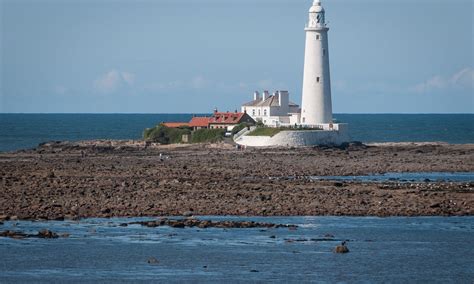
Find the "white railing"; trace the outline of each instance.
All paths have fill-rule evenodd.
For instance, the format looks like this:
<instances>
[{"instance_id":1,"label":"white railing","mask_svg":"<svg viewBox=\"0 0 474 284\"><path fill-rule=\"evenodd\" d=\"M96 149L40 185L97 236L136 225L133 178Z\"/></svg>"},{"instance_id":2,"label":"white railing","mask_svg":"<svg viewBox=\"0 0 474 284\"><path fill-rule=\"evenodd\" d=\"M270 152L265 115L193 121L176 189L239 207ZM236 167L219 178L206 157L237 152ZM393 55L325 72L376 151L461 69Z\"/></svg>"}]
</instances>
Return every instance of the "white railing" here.
<instances>
[{"instance_id":1,"label":"white railing","mask_svg":"<svg viewBox=\"0 0 474 284\"><path fill-rule=\"evenodd\" d=\"M236 141L243 136L249 132L254 131L252 130L256 129L256 126L252 126L250 127L246 127L240 131L235 134L233 138L234 141Z\"/></svg>"}]
</instances>

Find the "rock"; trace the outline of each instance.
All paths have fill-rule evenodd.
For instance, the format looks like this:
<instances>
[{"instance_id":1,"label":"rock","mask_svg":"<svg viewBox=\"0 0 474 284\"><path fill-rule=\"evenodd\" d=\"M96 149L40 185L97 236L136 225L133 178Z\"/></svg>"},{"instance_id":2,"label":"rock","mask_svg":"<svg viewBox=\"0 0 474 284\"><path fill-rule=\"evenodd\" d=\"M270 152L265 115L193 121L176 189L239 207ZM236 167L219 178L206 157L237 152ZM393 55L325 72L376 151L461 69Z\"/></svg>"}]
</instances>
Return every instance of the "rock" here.
<instances>
[{"instance_id":1,"label":"rock","mask_svg":"<svg viewBox=\"0 0 474 284\"><path fill-rule=\"evenodd\" d=\"M12 231L8 230L6 231L0 232L0 237L7 237L17 239L22 239L28 237L28 235L24 233L20 232Z\"/></svg>"},{"instance_id":2,"label":"rock","mask_svg":"<svg viewBox=\"0 0 474 284\"><path fill-rule=\"evenodd\" d=\"M67 238L71 235L68 233L64 233L60 235L60 236L64 238Z\"/></svg>"},{"instance_id":3,"label":"rock","mask_svg":"<svg viewBox=\"0 0 474 284\"><path fill-rule=\"evenodd\" d=\"M186 217L190 217L193 216L193 212L191 211L187 211L183 213L182 216Z\"/></svg>"},{"instance_id":4,"label":"rock","mask_svg":"<svg viewBox=\"0 0 474 284\"><path fill-rule=\"evenodd\" d=\"M53 238L58 238L59 236L55 233L46 229L42 229L44 230L39 231L37 235L36 236L40 238L48 238L46 239Z\"/></svg>"},{"instance_id":5,"label":"rock","mask_svg":"<svg viewBox=\"0 0 474 284\"><path fill-rule=\"evenodd\" d=\"M260 271L253 269L251 270L250 271L250 272L254 272L255 273Z\"/></svg>"},{"instance_id":6,"label":"rock","mask_svg":"<svg viewBox=\"0 0 474 284\"><path fill-rule=\"evenodd\" d=\"M335 181L334 186L339 187L345 186L344 185L344 183L340 182L336 182Z\"/></svg>"},{"instance_id":7,"label":"rock","mask_svg":"<svg viewBox=\"0 0 474 284\"><path fill-rule=\"evenodd\" d=\"M349 251L349 250L346 245L342 244L337 246L336 246L334 250L335 253L348 253Z\"/></svg>"},{"instance_id":8,"label":"rock","mask_svg":"<svg viewBox=\"0 0 474 284\"><path fill-rule=\"evenodd\" d=\"M148 264L158 264L159 262L159 260L154 257L150 257L147 261Z\"/></svg>"},{"instance_id":9,"label":"rock","mask_svg":"<svg viewBox=\"0 0 474 284\"><path fill-rule=\"evenodd\" d=\"M275 239L276 237L277 236L273 235L268 238L270 238Z\"/></svg>"},{"instance_id":10,"label":"rock","mask_svg":"<svg viewBox=\"0 0 474 284\"><path fill-rule=\"evenodd\" d=\"M433 202L430 206L430 208L439 208L441 204L438 202L434 203Z\"/></svg>"}]
</instances>

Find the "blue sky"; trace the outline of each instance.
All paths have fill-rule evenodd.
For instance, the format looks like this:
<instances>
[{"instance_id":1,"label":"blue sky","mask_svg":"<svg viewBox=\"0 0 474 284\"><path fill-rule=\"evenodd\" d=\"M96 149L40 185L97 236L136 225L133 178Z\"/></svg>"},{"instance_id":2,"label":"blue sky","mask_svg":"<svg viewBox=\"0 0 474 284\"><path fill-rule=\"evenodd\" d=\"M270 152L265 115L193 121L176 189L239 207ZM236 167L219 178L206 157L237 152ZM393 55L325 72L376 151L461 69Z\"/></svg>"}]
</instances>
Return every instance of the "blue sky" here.
<instances>
[{"instance_id":1,"label":"blue sky","mask_svg":"<svg viewBox=\"0 0 474 284\"><path fill-rule=\"evenodd\" d=\"M301 103L305 32L304 27L312 0L158 0L154 1L72 0L1 0L0 112L82 113L204 113L217 107L221 110L235 110L251 98L253 91L288 89L293 102ZM474 113L473 0L322 0L330 27L329 36L333 107L336 113Z\"/></svg>"}]
</instances>

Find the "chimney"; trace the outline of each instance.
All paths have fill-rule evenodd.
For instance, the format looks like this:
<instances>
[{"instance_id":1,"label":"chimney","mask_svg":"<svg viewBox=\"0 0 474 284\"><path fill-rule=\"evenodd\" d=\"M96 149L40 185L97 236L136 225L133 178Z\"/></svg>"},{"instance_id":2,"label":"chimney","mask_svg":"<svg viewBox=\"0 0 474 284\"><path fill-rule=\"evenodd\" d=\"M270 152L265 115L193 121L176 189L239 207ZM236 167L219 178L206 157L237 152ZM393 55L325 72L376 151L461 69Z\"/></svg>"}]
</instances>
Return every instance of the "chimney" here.
<instances>
[{"instance_id":1,"label":"chimney","mask_svg":"<svg viewBox=\"0 0 474 284\"><path fill-rule=\"evenodd\" d=\"M260 98L260 95L258 91L255 91L254 94L254 101L257 100L261 99Z\"/></svg>"},{"instance_id":2,"label":"chimney","mask_svg":"<svg viewBox=\"0 0 474 284\"><path fill-rule=\"evenodd\" d=\"M289 95L288 91L278 91L278 98L279 106L286 112L290 111L289 110Z\"/></svg>"},{"instance_id":3,"label":"chimney","mask_svg":"<svg viewBox=\"0 0 474 284\"><path fill-rule=\"evenodd\" d=\"M266 90L263 91L262 101L265 101L269 96L269 92Z\"/></svg>"}]
</instances>

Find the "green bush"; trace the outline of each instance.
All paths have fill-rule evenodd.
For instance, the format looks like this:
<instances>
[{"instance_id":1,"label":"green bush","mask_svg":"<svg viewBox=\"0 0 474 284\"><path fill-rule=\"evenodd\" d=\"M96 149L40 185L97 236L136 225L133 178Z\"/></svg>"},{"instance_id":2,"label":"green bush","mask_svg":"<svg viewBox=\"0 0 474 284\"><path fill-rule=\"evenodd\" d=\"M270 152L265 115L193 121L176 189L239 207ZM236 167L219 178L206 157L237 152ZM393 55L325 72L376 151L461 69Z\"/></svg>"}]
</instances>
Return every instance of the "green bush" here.
<instances>
[{"instance_id":1,"label":"green bush","mask_svg":"<svg viewBox=\"0 0 474 284\"><path fill-rule=\"evenodd\" d=\"M194 143L215 142L220 141L224 138L225 134L225 129L201 129L197 130L192 133L191 142Z\"/></svg>"},{"instance_id":2,"label":"green bush","mask_svg":"<svg viewBox=\"0 0 474 284\"><path fill-rule=\"evenodd\" d=\"M145 140L150 141L157 142L161 144L168 144L181 143L182 139L182 135L191 133L190 129L186 127L175 128L171 128L167 127L161 124L153 128L145 129L143 136Z\"/></svg>"},{"instance_id":3,"label":"green bush","mask_svg":"<svg viewBox=\"0 0 474 284\"><path fill-rule=\"evenodd\" d=\"M254 124L258 127L265 127L265 125L261 120L257 120L256 124Z\"/></svg>"}]
</instances>

